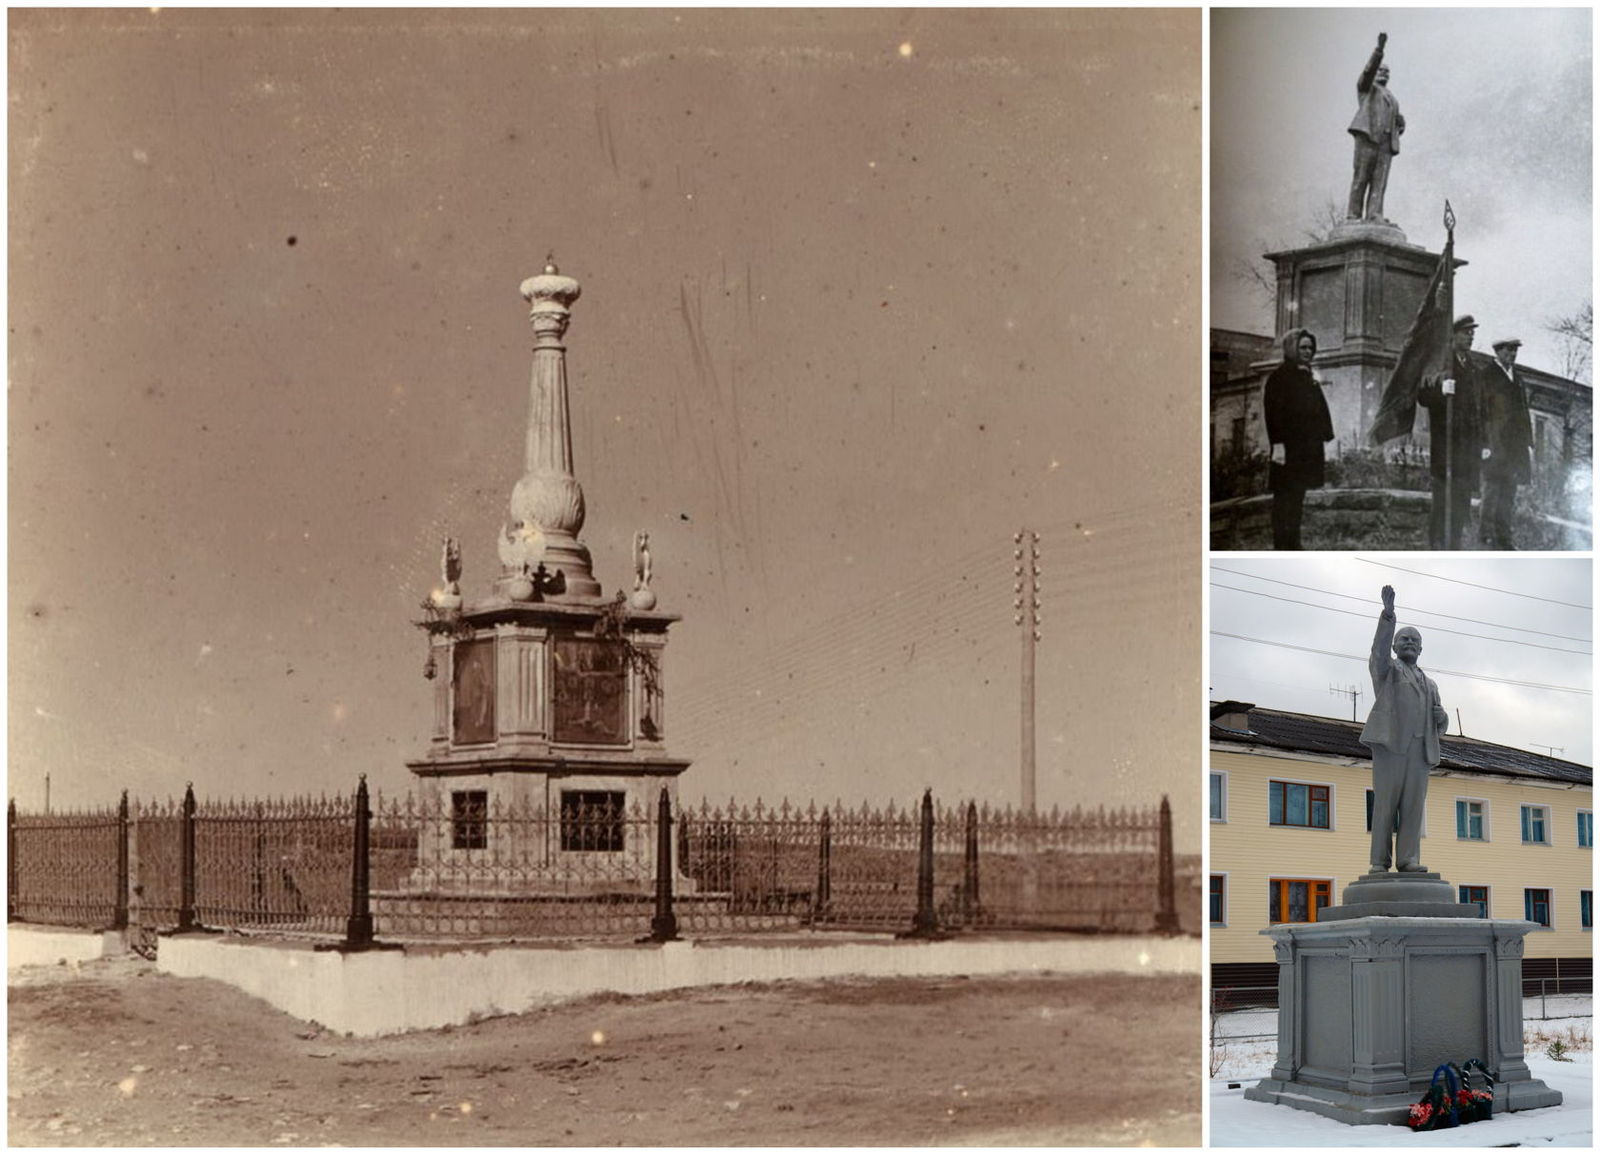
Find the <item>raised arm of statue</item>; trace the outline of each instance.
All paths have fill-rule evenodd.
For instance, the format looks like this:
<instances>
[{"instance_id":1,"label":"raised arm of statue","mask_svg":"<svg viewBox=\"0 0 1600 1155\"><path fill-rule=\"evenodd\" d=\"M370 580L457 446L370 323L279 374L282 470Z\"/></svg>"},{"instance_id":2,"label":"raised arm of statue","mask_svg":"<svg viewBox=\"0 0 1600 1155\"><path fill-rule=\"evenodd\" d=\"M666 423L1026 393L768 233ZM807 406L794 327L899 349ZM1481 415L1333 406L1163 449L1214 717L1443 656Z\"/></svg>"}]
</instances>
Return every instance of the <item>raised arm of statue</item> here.
<instances>
[{"instance_id":1,"label":"raised arm of statue","mask_svg":"<svg viewBox=\"0 0 1600 1155\"><path fill-rule=\"evenodd\" d=\"M1369 672L1373 682L1375 698L1381 694L1390 669L1392 644L1396 626L1396 618L1394 610L1394 592L1392 587L1386 585L1383 589L1384 608L1379 617L1369 661Z\"/></svg>"},{"instance_id":2,"label":"raised arm of statue","mask_svg":"<svg viewBox=\"0 0 1600 1155\"><path fill-rule=\"evenodd\" d=\"M1358 80L1357 88L1358 94L1364 95L1371 88L1375 78L1377 70L1382 61L1387 39L1386 33L1380 32L1378 43L1368 60Z\"/></svg>"}]
</instances>

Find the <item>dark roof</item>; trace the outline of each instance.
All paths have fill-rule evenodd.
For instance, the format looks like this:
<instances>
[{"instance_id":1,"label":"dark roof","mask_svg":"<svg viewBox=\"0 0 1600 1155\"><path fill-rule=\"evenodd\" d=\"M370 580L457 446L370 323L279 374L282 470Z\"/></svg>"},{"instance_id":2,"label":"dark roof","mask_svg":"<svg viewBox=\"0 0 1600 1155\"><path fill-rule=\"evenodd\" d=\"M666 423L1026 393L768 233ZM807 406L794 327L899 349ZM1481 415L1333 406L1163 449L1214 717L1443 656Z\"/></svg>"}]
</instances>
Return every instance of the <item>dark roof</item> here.
<instances>
[{"instance_id":1,"label":"dark roof","mask_svg":"<svg viewBox=\"0 0 1600 1155\"><path fill-rule=\"evenodd\" d=\"M1358 741L1363 722L1278 711L1236 702L1212 703L1211 741L1240 742L1277 749L1360 759L1370 759L1370 750ZM1581 764L1476 739L1446 734L1441 740L1441 771L1467 771L1592 786L1592 768ZM1251 727L1247 733L1217 725L1222 706L1247 709Z\"/></svg>"}]
</instances>

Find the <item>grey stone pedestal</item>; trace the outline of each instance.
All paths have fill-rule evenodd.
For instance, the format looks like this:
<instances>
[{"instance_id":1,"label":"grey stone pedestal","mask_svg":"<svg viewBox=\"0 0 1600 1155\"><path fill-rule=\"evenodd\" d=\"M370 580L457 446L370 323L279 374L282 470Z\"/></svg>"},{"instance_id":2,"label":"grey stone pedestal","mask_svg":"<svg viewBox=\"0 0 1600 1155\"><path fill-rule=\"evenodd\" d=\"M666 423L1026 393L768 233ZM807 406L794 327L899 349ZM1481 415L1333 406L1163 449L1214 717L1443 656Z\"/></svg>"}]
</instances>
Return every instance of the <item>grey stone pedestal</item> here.
<instances>
[{"instance_id":1,"label":"grey stone pedestal","mask_svg":"<svg viewBox=\"0 0 1600 1155\"><path fill-rule=\"evenodd\" d=\"M1496 1112L1558 1105L1563 1098L1529 1073L1523 1053L1521 971L1525 935L1536 925L1525 921L1366 915L1308 924L1285 924L1268 928L1279 965L1279 1056L1270 1076L1245 1092L1245 1098L1309 1110L1349 1124L1403 1124L1409 1107L1421 1096L1437 1064L1479 1058L1497 1075Z\"/></svg>"}]
</instances>

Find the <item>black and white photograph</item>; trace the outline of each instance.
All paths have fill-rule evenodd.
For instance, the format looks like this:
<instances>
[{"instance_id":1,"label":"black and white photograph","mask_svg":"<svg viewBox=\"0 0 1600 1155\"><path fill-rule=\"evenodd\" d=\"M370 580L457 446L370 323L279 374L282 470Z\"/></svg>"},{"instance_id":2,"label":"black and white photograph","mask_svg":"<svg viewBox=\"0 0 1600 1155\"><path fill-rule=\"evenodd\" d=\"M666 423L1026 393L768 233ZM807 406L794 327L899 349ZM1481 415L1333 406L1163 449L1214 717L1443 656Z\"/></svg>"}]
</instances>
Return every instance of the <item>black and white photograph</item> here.
<instances>
[{"instance_id":1,"label":"black and white photograph","mask_svg":"<svg viewBox=\"0 0 1600 1155\"><path fill-rule=\"evenodd\" d=\"M1593 516L1592 336L1593 230L1592 15L1590 9L1250 9L1213 9L1210 19L1210 542L1212 550L1591 550Z\"/></svg>"},{"instance_id":2,"label":"black and white photograph","mask_svg":"<svg viewBox=\"0 0 1600 1155\"><path fill-rule=\"evenodd\" d=\"M1197 1146L1202 1140L1202 446L1202 9L142 9L9 12L8 1141L27 1146Z\"/></svg>"}]
</instances>

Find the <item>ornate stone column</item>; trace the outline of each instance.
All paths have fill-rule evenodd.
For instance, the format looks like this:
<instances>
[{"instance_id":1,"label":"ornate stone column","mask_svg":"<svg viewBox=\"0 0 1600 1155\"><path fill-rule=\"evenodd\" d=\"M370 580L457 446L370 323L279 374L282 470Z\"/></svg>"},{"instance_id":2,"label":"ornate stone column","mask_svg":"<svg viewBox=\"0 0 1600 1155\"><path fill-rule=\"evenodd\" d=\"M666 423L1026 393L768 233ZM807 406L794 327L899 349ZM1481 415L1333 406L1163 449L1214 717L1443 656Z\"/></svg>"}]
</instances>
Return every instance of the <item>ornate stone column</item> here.
<instances>
[{"instance_id":1,"label":"ornate stone column","mask_svg":"<svg viewBox=\"0 0 1600 1155\"><path fill-rule=\"evenodd\" d=\"M573 470L571 429L563 338L570 320L570 306L582 293L577 280L561 275L552 258L541 273L522 282L521 293L530 304L530 320L534 333L524 475L515 485L509 506L513 524L502 532L499 552L506 571L495 584L498 591L522 601L527 590L525 580L542 564L555 585L541 584L535 595L546 601L583 601L600 599L602 589L592 574L590 551L577 539L585 520L584 496Z\"/></svg>"}]
</instances>

